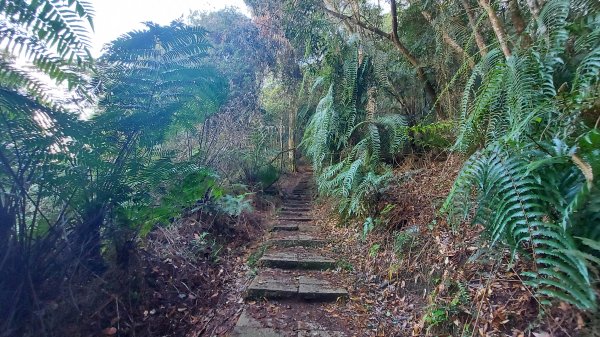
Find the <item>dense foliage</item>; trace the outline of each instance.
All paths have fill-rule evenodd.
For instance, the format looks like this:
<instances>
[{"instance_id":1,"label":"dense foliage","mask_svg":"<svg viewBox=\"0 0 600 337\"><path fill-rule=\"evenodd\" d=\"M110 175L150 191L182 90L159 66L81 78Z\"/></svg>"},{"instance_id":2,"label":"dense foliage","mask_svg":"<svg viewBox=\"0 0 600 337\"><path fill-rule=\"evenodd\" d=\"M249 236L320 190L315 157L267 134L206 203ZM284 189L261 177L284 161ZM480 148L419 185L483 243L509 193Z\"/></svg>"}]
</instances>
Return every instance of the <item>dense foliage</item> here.
<instances>
[{"instance_id":1,"label":"dense foliage","mask_svg":"<svg viewBox=\"0 0 600 337\"><path fill-rule=\"evenodd\" d=\"M231 9L211 13L193 12L185 19L163 26L151 23L108 44L97 61L92 59L89 48L94 13L88 0L0 0L0 211L0 275L0 303L0 319L0 336L47 330L46 305L58 299L72 278L84 283L111 268L127 269L143 238L158 226L168 226L177 218L193 214L218 214L232 221L251 208L246 196L270 188L286 167L293 171L301 150L313 166L320 194L334 198L344 219L364 223L363 238L381 222L378 217L395 206L381 208L378 201L385 189L395 184L395 166L413 155L459 153L466 160L440 213L450 219L456 232L468 222L484 227L490 251L501 257L506 247L512 260L521 263L521 277L542 306L564 301L586 311L597 311L600 253L600 4L592 0L451 0L447 1L289 0L247 0L252 19Z\"/></svg>"},{"instance_id":2,"label":"dense foliage","mask_svg":"<svg viewBox=\"0 0 600 337\"><path fill-rule=\"evenodd\" d=\"M258 47L249 42L246 50L231 50L239 41L229 41L210 46L219 40L203 27L176 21L166 27L148 22L144 29L127 33L106 46L101 57L92 63L88 43L93 11L86 1L0 1L1 44L5 47L0 74L0 111L2 127L0 144L0 273L11 277L0 277L0 302L13 304L0 307L0 335L13 335L30 331L45 331L52 315L36 317L46 302L63 300L69 282L85 282L113 267L127 271L141 239L157 225L168 225L179 217L204 212L234 218L251 209L245 195L227 188L217 174L217 170L236 179L241 172L228 172L214 163L222 145L208 137L208 121L234 100L241 109L235 118L244 118L244 111L257 111L257 94L241 102L245 91L256 92L269 53L259 57L242 72L219 62L227 50L238 60L246 58ZM244 15L225 11L200 20L208 25L242 18L239 30L256 30ZM240 150L253 152L252 146L244 145Z\"/></svg>"},{"instance_id":3,"label":"dense foliage","mask_svg":"<svg viewBox=\"0 0 600 337\"><path fill-rule=\"evenodd\" d=\"M319 175L317 181L321 192L339 200L341 214L368 217L365 226L373 222L379 193L392 182L386 179L389 165L408 154L434 149L455 151L470 155L443 209L453 219L470 220L487 228L492 243L511 246L514 258L531 260L531 269L522 275L544 303L549 298L558 298L590 311L597 307L596 288L599 239L598 234L598 131L600 24L598 3L591 1L550 0L544 2L469 0L438 2L416 1L377 3L366 1L328 1L304 1L301 7L290 1L279 2L265 1L251 2L258 18L284 28L267 32L277 40L286 39L301 67L305 87L314 82L312 90L298 89L307 103L298 106L300 116L307 115L303 144Z\"/></svg>"}]
</instances>

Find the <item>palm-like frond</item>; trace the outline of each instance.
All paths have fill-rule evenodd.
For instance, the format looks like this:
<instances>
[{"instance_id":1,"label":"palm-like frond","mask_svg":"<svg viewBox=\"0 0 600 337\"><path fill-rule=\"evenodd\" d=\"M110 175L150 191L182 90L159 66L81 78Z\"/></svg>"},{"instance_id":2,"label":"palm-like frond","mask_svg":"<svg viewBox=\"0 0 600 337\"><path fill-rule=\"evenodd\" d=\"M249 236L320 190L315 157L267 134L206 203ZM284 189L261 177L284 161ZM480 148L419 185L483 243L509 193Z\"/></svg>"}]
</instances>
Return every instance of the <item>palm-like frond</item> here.
<instances>
[{"instance_id":1,"label":"palm-like frond","mask_svg":"<svg viewBox=\"0 0 600 337\"><path fill-rule=\"evenodd\" d=\"M14 57L23 57L29 61L40 71L58 82L66 81L71 89L81 83L81 74L71 68L75 67L80 70L89 67L91 58L89 32L92 25L93 12L90 2L82 0L69 0L53 1L47 0L35 1L13 0L2 0L0 4L0 12L2 16L0 23L0 41ZM1 80L10 80L10 72L3 72Z\"/></svg>"},{"instance_id":2,"label":"palm-like frond","mask_svg":"<svg viewBox=\"0 0 600 337\"><path fill-rule=\"evenodd\" d=\"M572 235L573 231L560 225L560 217L556 217L555 210L564 208L560 204L573 198L571 191L581 184L581 174L575 176L575 180L569 178L569 171L554 169L552 165L532 165L531 161L536 159L548 161L547 154L525 148L520 153L509 153L500 146L493 146L475 153L464 166L444 207L451 215L458 211L468 215L471 205L475 205L475 215L472 222L483 224L487 229L493 243L500 242L506 243L512 247L515 253L519 252L533 259L535 266L533 271L524 273L528 278L528 283L537 289L539 294L556 297L587 309L595 308L595 295L591 285L591 280L584 261L566 252L578 250ZM549 188L546 184L553 184L560 183Z\"/></svg>"},{"instance_id":3,"label":"palm-like frond","mask_svg":"<svg viewBox=\"0 0 600 337\"><path fill-rule=\"evenodd\" d=\"M315 169L318 173L317 184L321 193L338 197L340 201L340 212L346 216L365 215L369 212L377 194L390 177L389 170L383 162L386 155L395 156L408 138L408 124L403 116L396 114L376 115L376 111L368 111L367 102L374 91L373 85L377 81L377 67L373 66L372 58L365 56L359 62L358 51L359 47L355 42L351 42L345 51L343 62L335 58L332 68L340 70L327 79L330 83L329 89L321 99L305 130L302 144Z\"/></svg>"}]
</instances>

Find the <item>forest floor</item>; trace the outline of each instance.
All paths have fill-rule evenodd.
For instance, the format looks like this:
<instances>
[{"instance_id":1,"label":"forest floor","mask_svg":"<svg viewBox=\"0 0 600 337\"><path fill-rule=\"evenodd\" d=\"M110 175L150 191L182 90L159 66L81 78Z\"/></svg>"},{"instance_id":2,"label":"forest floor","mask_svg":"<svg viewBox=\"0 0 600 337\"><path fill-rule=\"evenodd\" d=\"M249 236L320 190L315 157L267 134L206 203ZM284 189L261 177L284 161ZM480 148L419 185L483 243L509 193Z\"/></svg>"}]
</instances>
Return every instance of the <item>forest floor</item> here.
<instances>
[{"instance_id":1,"label":"forest floor","mask_svg":"<svg viewBox=\"0 0 600 337\"><path fill-rule=\"evenodd\" d=\"M349 300L329 304L326 310L329 316L348 323L358 336L599 336L593 327L599 322L564 303L559 303L543 311L530 289L524 286L519 274L527 265L526 261L512 260L508 250L500 257L490 250L481 226L465 224L451 225L438 212L464 160L459 157L426 157L417 161L406 160L395 172L395 181L378 202L380 212L372 232L363 236L363 223L341 222L331 200L317 200L313 215L327 234L327 249L337 261L337 269L326 272L349 292ZM298 184L298 175L287 175L277 185L278 195L256 197L255 212L244 217L236 224L222 230L208 229L196 219L183 219L179 225L152 233L139 260L139 274L122 278L130 283L137 279L138 288L136 306L128 306L126 298L118 298L110 288L101 290L107 295L105 303L96 302L95 309L87 313L92 318L87 330L115 336L228 336L246 305L242 295L255 275L256 252L263 245L267 223L281 202L280 196ZM263 307L265 316L274 314L268 304Z\"/></svg>"}]
</instances>

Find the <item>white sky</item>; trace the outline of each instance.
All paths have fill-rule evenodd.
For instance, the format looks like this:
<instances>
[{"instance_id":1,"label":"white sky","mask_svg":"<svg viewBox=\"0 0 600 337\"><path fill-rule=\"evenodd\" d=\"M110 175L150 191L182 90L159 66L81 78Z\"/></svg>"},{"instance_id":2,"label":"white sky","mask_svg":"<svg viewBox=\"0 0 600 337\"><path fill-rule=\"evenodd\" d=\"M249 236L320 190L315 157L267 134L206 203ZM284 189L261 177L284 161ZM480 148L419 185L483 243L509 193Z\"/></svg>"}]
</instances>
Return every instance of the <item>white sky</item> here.
<instances>
[{"instance_id":1,"label":"white sky","mask_svg":"<svg viewBox=\"0 0 600 337\"><path fill-rule=\"evenodd\" d=\"M95 12L94 24L95 28L93 40L93 52L94 56L99 56L102 46L106 43L111 41L125 33L135 29L139 29L143 27L142 22L149 21L155 22L161 24L167 24L183 15L187 15L190 10L215 11L227 7L236 7L249 16L249 12L243 0L92 0Z\"/></svg>"}]
</instances>

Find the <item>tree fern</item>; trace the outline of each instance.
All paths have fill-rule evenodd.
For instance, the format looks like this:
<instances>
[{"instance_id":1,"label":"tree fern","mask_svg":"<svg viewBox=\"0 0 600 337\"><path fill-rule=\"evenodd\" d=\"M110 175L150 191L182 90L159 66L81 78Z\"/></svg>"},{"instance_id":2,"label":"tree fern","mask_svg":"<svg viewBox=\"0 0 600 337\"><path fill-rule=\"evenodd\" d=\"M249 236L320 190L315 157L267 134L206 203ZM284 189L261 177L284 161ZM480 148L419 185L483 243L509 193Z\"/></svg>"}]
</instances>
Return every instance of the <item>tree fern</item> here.
<instances>
[{"instance_id":1,"label":"tree fern","mask_svg":"<svg viewBox=\"0 0 600 337\"><path fill-rule=\"evenodd\" d=\"M67 80L69 87L73 88L80 83L82 74L76 72L72 67L84 68L90 65L91 56L89 51L90 43L89 31L92 26L93 11L90 2L82 0L40 1L5 0L0 2L0 12L3 18L0 22L1 41L8 52L17 57L24 57L34 65L37 70L47 75L52 79L60 82ZM12 72L3 67L0 73L0 80L12 81Z\"/></svg>"}]
</instances>

